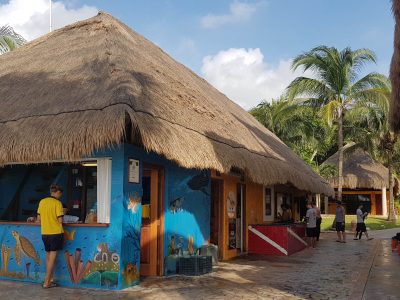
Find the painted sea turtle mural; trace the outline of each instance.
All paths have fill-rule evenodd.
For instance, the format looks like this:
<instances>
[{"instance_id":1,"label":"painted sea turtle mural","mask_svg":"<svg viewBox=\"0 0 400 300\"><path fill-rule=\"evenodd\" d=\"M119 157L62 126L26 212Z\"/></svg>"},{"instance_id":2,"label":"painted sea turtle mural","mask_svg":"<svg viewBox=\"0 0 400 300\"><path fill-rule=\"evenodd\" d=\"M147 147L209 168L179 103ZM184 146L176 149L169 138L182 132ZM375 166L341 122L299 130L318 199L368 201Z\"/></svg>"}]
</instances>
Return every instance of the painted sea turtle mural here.
<instances>
[{"instance_id":1,"label":"painted sea turtle mural","mask_svg":"<svg viewBox=\"0 0 400 300\"><path fill-rule=\"evenodd\" d=\"M15 239L16 240L16 244L14 248L14 256L17 264L21 266L21 254L25 255L26 257L31 258L33 259L36 265L40 265L40 259L34 247L30 241L26 238L22 236L16 231L12 231L12 235Z\"/></svg>"}]
</instances>

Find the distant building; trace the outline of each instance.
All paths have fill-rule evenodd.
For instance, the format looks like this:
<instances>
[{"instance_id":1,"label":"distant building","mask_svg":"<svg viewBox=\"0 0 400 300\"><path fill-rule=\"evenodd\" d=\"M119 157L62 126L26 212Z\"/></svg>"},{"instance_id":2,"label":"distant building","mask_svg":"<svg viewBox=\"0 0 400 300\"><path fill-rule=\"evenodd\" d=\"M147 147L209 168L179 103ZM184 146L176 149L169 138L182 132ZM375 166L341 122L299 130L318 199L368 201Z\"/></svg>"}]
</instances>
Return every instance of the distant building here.
<instances>
[{"instance_id":1,"label":"distant building","mask_svg":"<svg viewBox=\"0 0 400 300\"><path fill-rule=\"evenodd\" d=\"M364 209L372 215L388 216L389 194L389 177L388 168L373 159L370 154L360 148L352 149L353 143L345 145L344 150L343 177L343 187L342 198L347 214L355 214L359 205L363 203ZM325 161L324 164L329 164L337 166L338 156L338 152ZM329 206L325 211L330 214L335 213L336 204L334 199L329 200ZM338 178L336 176L328 180L337 193L338 186ZM398 179L394 176L394 192L398 192L399 183Z\"/></svg>"}]
</instances>

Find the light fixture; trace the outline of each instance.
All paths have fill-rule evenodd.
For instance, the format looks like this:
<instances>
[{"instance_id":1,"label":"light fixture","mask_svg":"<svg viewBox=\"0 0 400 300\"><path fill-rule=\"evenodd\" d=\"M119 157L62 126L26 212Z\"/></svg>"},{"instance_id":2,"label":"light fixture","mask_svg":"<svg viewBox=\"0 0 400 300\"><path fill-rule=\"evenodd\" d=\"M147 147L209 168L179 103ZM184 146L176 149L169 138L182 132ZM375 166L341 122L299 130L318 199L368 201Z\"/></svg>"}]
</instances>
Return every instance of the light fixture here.
<instances>
[{"instance_id":1,"label":"light fixture","mask_svg":"<svg viewBox=\"0 0 400 300\"><path fill-rule=\"evenodd\" d=\"M89 161L85 162L82 162L81 165L85 167L97 167L97 161Z\"/></svg>"}]
</instances>

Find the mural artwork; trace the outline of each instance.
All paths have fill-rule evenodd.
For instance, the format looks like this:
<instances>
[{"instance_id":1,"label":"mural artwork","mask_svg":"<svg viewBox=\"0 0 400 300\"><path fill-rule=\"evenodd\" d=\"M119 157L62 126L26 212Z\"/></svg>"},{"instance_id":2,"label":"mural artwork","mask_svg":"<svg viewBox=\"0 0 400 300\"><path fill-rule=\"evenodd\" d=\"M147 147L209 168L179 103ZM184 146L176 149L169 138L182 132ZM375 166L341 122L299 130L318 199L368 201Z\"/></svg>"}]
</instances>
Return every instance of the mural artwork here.
<instances>
[{"instance_id":1,"label":"mural artwork","mask_svg":"<svg viewBox=\"0 0 400 300\"><path fill-rule=\"evenodd\" d=\"M200 191L206 195L206 196L210 196L208 189L209 184L210 180L209 172L207 171L203 171L199 174L194 176L189 180L187 184L190 189L194 191Z\"/></svg>"},{"instance_id":2,"label":"mural artwork","mask_svg":"<svg viewBox=\"0 0 400 300\"><path fill-rule=\"evenodd\" d=\"M93 262L89 261L90 265L88 269L87 276L85 272L82 283L98 285L102 287L112 288L117 287L118 283L119 265L120 260L120 256L115 252L109 250L107 243L100 243L97 248L97 252L95 253L93 258Z\"/></svg>"},{"instance_id":3,"label":"mural artwork","mask_svg":"<svg viewBox=\"0 0 400 300\"><path fill-rule=\"evenodd\" d=\"M64 243L66 243L68 241L73 241L74 239L74 237L76 230L74 229L69 232L68 230L64 229L64 233L63 237L64 239Z\"/></svg>"},{"instance_id":4,"label":"mural artwork","mask_svg":"<svg viewBox=\"0 0 400 300\"><path fill-rule=\"evenodd\" d=\"M124 214L122 246L121 250L122 256L122 285L125 288L137 283L140 277L139 264L140 266L140 239L141 213L141 198L135 191L129 195L124 203L124 207L125 209Z\"/></svg>"},{"instance_id":5,"label":"mural artwork","mask_svg":"<svg viewBox=\"0 0 400 300\"><path fill-rule=\"evenodd\" d=\"M35 281L39 280L39 267L41 263L39 256L32 243L26 237L22 236L16 231L12 230L11 234L15 241L15 244L13 248L3 243L1 247L1 261L0 276L12 278L17 279L30 279ZM13 261L17 267L21 267L19 271L15 270L13 271L9 270L10 262ZM34 262L34 273L31 277L31 266Z\"/></svg>"},{"instance_id":6,"label":"mural artwork","mask_svg":"<svg viewBox=\"0 0 400 300\"><path fill-rule=\"evenodd\" d=\"M182 211L183 207L182 209L183 205L184 197L178 197L170 202L169 209L171 213L176 213Z\"/></svg>"},{"instance_id":7,"label":"mural artwork","mask_svg":"<svg viewBox=\"0 0 400 300\"><path fill-rule=\"evenodd\" d=\"M81 249L77 248L75 252L75 257L67 251L65 251L65 259L67 266L68 271L70 276L71 282L75 284L79 284L84 276L88 273L92 265L92 261L88 261L85 265L81 259Z\"/></svg>"}]
</instances>

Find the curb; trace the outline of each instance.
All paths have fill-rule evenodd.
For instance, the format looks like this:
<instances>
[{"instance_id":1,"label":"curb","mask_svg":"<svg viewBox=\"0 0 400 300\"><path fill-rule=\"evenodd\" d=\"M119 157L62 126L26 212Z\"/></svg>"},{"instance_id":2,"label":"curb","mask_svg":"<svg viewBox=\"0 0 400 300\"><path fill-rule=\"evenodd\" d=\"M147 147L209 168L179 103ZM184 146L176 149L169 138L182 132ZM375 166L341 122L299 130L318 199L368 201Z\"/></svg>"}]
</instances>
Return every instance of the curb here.
<instances>
[{"instance_id":1,"label":"curb","mask_svg":"<svg viewBox=\"0 0 400 300\"><path fill-rule=\"evenodd\" d=\"M358 299L362 300L363 296L367 283L373 264L374 261L382 242L380 240L376 240L373 250L372 254L370 255L366 264L361 268L357 277L354 281L355 283L351 293L349 297L349 299Z\"/></svg>"}]
</instances>

